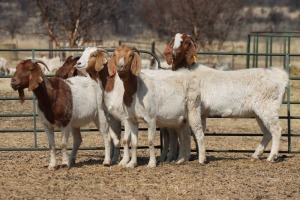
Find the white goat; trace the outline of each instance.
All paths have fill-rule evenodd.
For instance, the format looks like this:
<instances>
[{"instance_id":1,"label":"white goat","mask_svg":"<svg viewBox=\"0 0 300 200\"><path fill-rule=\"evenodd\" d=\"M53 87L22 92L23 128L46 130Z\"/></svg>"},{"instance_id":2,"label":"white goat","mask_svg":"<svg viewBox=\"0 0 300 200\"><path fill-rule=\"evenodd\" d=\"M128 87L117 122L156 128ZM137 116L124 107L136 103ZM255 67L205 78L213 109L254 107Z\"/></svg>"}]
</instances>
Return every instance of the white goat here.
<instances>
[{"instance_id":1,"label":"white goat","mask_svg":"<svg viewBox=\"0 0 300 200\"><path fill-rule=\"evenodd\" d=\"M4 74L8 75L9 73L9 68L5 65L7 65L7 59L2 57L0 57L0 74L6 75Z\"/></svg>"},{"instance_id":2,"label":"white goat","mask_svg":"<svg viewBox=\"0 0 300 200\"><path fill-rule=\"evenodd\" d=\"M194 42L190 36L186 34L182 34L178 33L170 42L165 49L164 55L167 62L172 65L172 69L176 70L180 68L190 68L192 76L196 76L198 80L198 85L200 89L201 99L201 113L203 125L203 130L205 130L205 124L206 118L210 116L233 117L247 117L254 116L258 123L263 134L263 138L257 148L252 157L257 159L263 154L264 150L271 139L273 139L272 146L268 161L275 161L278 155L279 146L281 134L281 127L279 121L279 111L288 81L288 75L283 69L275 68L264 69L260 68L231 71L220 71L201 65L195 63L195 59L197 55L197 48Z\"/></svg>"},{"instance_id":3,"label":"white goat","mask_svg":"<svg viewBox=\"0 0 300 200\"><path fill-rule=\"evenodd\" d=\"M75 77L65 80L56 77L48 78L43 75L41 67L38 63L42 64L47 68L46 64L41 61L32 61L31 58L20 62L16 67L16 71L11 80L11 86L14 90L18 90L21 102L24 102L24 89L26 88L34 93L38 100L37 108L39 117L44 127L47 134L50 147L50 163L47 169L52 170L56 168L55 148L54 131L54 127L61 127L61 137L62 142L61 146L62 150L62 166L69 166L75 162L76 155L82 140L80 132L80 127L88 124L93 121L101 133L102 134L105 146L105 156L103 165L110 165L110 144L108 134L108 129L107 120L102 107L102 92L97 83L89 78L83 77ZM74 142L72 152L68 160L67 146L69 135L72 129L73 138Z\"/></svg>"},{"instance_id":4,"label":"white goat","mask_svg":"<svg viewBox=\"0 0 300 200\"><path fill-rule=\"evenodd\" d=\"M185 70L182 74L170 71L162 76L160 72L151 70L145 70L145 74L149 72L147 80L149 88L146 90L145 85L141 85L139 80L138 88L134 88L120 79L119 75L116 71L116 51L125 52L121 47L116 49L113 58L108 62L110 63L108 68L98 62L94 59L95 55L92 49L86 49L78 63L78 69L86 68L89 73L90 68L95 68L100 72L99 76L102 82L102 86L104 90L104 102L109 113L119 120L124 122L125 129L124 144L124 155L120 164L123 165L127 164L126 167L133 167L137 165L136 149L137 145L138 122L144 121L148 123L149 127L150 160L148 166L152 167L156 166L156 162L154 150L154 141L156 126L156 122L159 127L172 127L179 131L189 129L189 121L193 126L195 131L199 136L199 140L201 149L200 152L204 152L203 137L201 134L200 119L200 115L196 110L200 108L200 104L197 104L198 96L193 96L195 88L190 88L189 80L186 81L184 73L189 71ZM126 66L134 68L136 65L137 74L141 67L141 61L139 56L135 52L132 56L124 54L128 62ZM128 145L130 135L131 135L132 153L132 158L129 164ZM178 163L185 160L185 148L181 148ZM133 106L137 106L138 115L132 110ZM168 82L171 80L178 85L174 87ZM169 102L170 98L176 100L171 105ZM133 53L133 49L125 47L125 51L128 50ZM146 108L141 108L139 104L139 100ZM200 163L204 163L205 157L201 157ZM182 145L185 145L186 141L182 137ZM122 74L121 70L118 67L118 71ZM146 95L141 100L141 95ZM127 65L132 63L132 67ZM104 67L97 68L102 65ZM127 74L129 71L123 72ZM139 62L132 61L133 59ZM135 101L132 103L131 100Z\"/></svg>"},{"instance_id":5,"label":"white goat","mask_svg":"<svg viewBox=\"0 0 300 200\"><path fill-rule=\"evenodd\" d=\"M166 71L163 73L157 70L143 70L140 74L141 68L141 63L140 56L128 46L121 46L115 50L113 55L109 62L109 71L117 70L120 77L123 82L125 90L123 101L126 112L130 118L129 124L125 125L125 141L127 140L126 136L126 132L131 132L132 158L129 165L133 166L136 165L136 155L138 123L145 122L148 124L148 135L150 154L150 160L147 166L152 167L156 166L156 162L154 148L154 142L156 126L163 127L174 128L180 133L181 145L186 146L185 136L183 138L184 130L189 130L189 124L196 135L200 153L199 162L204 163L205 159L204 136L201 128L200 107L200 98L198 89L192 79L186 78L190 73L187 69L180 72ZM180 148L179 161L185 160L185 148Z\"/></svg>"}]
</instances>

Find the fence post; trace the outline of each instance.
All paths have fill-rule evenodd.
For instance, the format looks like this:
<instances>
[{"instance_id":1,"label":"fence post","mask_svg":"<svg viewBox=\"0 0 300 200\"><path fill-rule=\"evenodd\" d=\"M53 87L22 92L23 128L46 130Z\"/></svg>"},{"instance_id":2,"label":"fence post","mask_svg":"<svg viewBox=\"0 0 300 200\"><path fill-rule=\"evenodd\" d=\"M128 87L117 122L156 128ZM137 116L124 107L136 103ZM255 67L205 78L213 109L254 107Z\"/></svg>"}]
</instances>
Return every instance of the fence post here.
<instances>
[{"instance_id":1,"label":"fence post","mask_svg":"<svg viewBox=\"0 0 300 200\"><path fill-rule=\"evenodd\" d=\"M33 96L33 112L34 112L33 116L34 120L33 118L34 122L34 128L33 126L34 130L33 129L34 133L34 147L36 148L38 147L37 142L37 124L36 126L37 122L36 117L37 117L36 110L36 99L34 95ZM32 59L35 59L35 50L32 50Z\"/></svg>"},{"instance_id":2,"label":"fence post","mask_svg":"<svg viewBox=\"0 0 300 200\"><path fill-rule=\"evenodd\" d=\"M247 68L250 68L250 54L249 56L250 50L251 36L252 35L248 34L247 45L247 53L248 53L246 57L246 64Z\"/></svg>"},{"instance_id":3,"label":"fence post","mask_svg":"<svg viewBox=\"0 0 300 200\"><path fill-rule=\"evenodd\" d=\"M288 138L288 151L290 154L291 150L291 124L290 107L290 69L289 65L290 59L290 55L288 54L286 54L285 61L285 65L284 65L289 77L288 85L287 90L287 116L288 122L287 120L288 130L288 134L287 132Z\"/></svg>"}]
</instances>

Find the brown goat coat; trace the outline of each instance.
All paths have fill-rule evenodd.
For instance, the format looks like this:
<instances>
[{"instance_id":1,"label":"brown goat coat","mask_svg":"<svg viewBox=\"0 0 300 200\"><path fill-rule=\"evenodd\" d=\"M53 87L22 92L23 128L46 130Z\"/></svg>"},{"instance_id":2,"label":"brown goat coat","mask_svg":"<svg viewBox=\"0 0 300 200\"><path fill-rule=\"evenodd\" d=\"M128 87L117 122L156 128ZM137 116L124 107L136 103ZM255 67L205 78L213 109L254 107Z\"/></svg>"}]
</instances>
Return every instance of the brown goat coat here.
<instances>
[{"instance_id":1,"label":"brown goat coat","mask_svg":"<svg viewBox=\"0 0 300 200\"><path fill-rule=\"evenodd\" d=\"M71 89L69 85L64 81L62 79L54 77L44 81L49 81L52 84L47 84L48 87L45 88L45 84L42 84L33 91L39 101L38 102L39 109L44 113L46 119L51 123L57 126L61 127L65 127L70 121L72 117L72 112L73 106ZM47 91L47 95L43 94ZM45 97L49 97L46 100Z\"/></svg>"},{"instance_id":2,"label":"brown goat coat","mask_svg":"<svg viewBox=\"0 0 300 200\"><path fill-rule=\"evenodd\" d=\"M76 69L75 65L76 65L80 57L77 57L69 56L60 68L56 71L55 76L56 77L62 78L65 79L75 76L80 75L82 75L82 73Z\"/></svg>"},{"instance_id":3,"label":"brown goat coat","mask_svg":"<svg viewBox=\"0 0 300 200\"><path fill-rule=\"evenodd\" d=\"M60 127L66 126L70 121L72 117L72 112L73 106L71 89L69 85L63 80L59 78L54 77L46 79L39 67L39 70L32 70L39 64L35 64L32 66L27 65L26 61L21 63L23 64L16 67L22 67L22 70L17 70L21 73L30 73L28 85L24 85L29 91L33 91L34 94L38 100L38 105L39 109L43 112L45 117L50 123ZM23 90L25 88L13 88L18 89L19 93L24 93ZM20 99L24 98L24 95L19 97ZM46 87L45 81L49 82ZM20 79L15 81L21 81Z\"/></svg>"}]
</instances>

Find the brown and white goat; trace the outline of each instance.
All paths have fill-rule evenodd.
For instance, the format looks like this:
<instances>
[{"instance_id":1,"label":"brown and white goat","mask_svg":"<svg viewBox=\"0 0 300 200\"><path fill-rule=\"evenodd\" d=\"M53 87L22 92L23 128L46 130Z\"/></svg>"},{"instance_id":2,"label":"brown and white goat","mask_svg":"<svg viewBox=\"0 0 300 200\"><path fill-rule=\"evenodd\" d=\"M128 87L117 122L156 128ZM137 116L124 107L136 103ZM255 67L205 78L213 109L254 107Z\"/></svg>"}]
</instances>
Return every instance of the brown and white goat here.
<instances>
[{"instance_id":1,"label":"brown and white goat","mask_svg":"<svg viewBox=\"0 0 300 200\"><path fill-rule=\"evenodd\" d=\"M47 169L52 170L56 168L54 130L55 126L61 128L62 166L69 166L75 162L76 154L82 141L80 131L80 127L88 124L93 121L101 133L102 134L105 146L105 156L103 164L106 165L110 165L110 144L108 134L108 126L107 121L102 104L102 92L96 82L86 77L75 77L65 80L55 77L47 78L42 72L42 70L38 62L46 66L46 64L41 61L34 61L30 59L26 60L22 60L16 67L16 71L11 80L11 86L14 90L18 90L21 102L24 102L24 89L28 87L28 91L32 91L38 100L37 109L40 120L43 125L48 138L50 149L50 163ZM71 129L74 141L72 152L69 159L67 152L67 145L69 136Z\"/></svg>"},{"instance_id":2,"label":"brown and white goat","mask_svg":"<svg viewBox=\"0 0 300 200\"><path fill-rule=\"evenodd\" d=\"M154 147L154 143L156 127L161 127L174 128L180 133L181 145L186 145L185 137L181 135L187 132L183 130L189 130L190 126L196 135L199 149L199 162L204 163L205 159L204 136L201 125L200 108L200 98L198 90L192 79L186 77L191 72L182 69L180 73L167 70L163 72L156 70L145 70L141 71L141 58L133 49L127 46L122 46L115 49L108 65L108 71L111 75L116 74L121 78L125 91L123 98L124 109L127 116L127 123L125 123L125 129L124 144L128 145L129 136L131 135L132 158L128 165L130 167L137 165L137 158L136 151L137 145L138 123L143 122L148 123L148 138L150 153L149 167L156 167L156 161ZM187 148L180 148L179 161L184 161L186 153L183 151Z\"/></svg>"},{"instance_id":3,"label":"brown and white goat","mask_svg":"<svg viewBox=\"0 0 300 200\"><path fill-rule=\"evenodd\" d=\"M172 64L172 69L177 70L181 68L190 68L190 77L196 77L201 97L201 115L204 131L205 127L206 118L210 116L233 117L255 117L263 133L263 137L252 157L258 159L263 153L270 140L272 139L272 145L270 154L266 161L275 161L278 155L281 132L282 129L279 120L279 111L288 81L288 74L282 69L276 67L272 67L267 69L261 68L237 70L233 71L221 71L214 69L195 63L197 54L197 48L195 42L189 35L177 33L172 39L167 46L164 53L165 58L168 64Z\"/></svg>"}]
</instances>

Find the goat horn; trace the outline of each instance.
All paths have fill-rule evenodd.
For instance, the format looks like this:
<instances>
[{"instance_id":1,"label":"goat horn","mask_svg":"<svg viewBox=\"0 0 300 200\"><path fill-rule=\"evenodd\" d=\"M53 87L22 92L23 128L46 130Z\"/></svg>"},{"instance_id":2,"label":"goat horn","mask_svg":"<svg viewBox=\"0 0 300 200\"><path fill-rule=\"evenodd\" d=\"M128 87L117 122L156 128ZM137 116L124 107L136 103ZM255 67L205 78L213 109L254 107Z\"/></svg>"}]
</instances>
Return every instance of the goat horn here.
<instances>
[{"instance_id":1,"label":"goat horn","mask_svg":"<svg viewBox=\"0 0 300 200\"><path fill-rule=\"evenodd\" d=\"M98 50L107 54L110 56L107 50L106 50L102 48L97 47L97 51Z\"/></svg>"},{"instance_id":2,"label":"goat horn","mask_svg":"<svg viewBox=\"0 0 300 200\"><path fill-rule=\"evenodd\" d=\"M35 64L40 63L44 65L47 69L49 71L50 71L46 64L42 61L40 60L32 60L34 59L30 60Z\"/></svg>"},{"instance_id":3,"label":"goat horn","mask_svg":"<svg viewBox=\"0 0 300 200\"><path fill-rule=\"evenodd\" d=\"M132 51L136 51L140 56L140 54L139 50L135 47L131 48L134 50Z\"/></svg>"}]
</instances>

